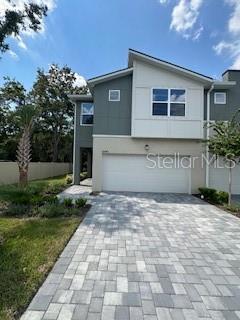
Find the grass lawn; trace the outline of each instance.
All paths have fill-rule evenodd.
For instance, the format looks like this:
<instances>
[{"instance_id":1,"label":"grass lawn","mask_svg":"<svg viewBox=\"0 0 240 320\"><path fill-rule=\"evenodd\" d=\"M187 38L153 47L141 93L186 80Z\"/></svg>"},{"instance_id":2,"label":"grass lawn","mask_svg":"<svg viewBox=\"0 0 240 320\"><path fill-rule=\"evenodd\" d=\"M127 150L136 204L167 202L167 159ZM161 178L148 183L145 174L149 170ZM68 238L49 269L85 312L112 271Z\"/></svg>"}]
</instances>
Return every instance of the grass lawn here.
<instances>
[{"instance_id":1,"label":"grass lawn","mask_svg":"<svg viewBox=\"0 0 240 320\"><path fill-rule=\"evenodd\" d=\"M55 191L56 194L64 190L67 186L66 182L66 178L65 176L61 176L59 177L51 178L47 179L31 181L26 188L26 192L30 192L33 196L38 194L40 192L51 188L51 191ZM22 192L21 188L20 190L17 184L12 184L10 185L4 185L0 186L0 201L10 201L14 198L19 196L19 193L23 193Z\"/></svg>"},{"instance_id":2,"label":"grass lawn","mask_svg":"<svg viewBox=\"0 0 240 320\"><path fill-rule=\"evenodd\" d=\"M82 216L59 217L55 218L27 217L14 217L0 216L0 320L18 319L43 281L71 236L81 221ZM50 188L56 190L64 189L66 186L64 182L64 178L58 178L48 180L36 181L29 183L29 188L43 190ZM0 186L0 201L10 201L19 190L15 185L9 186Z\"/></svg>"}]
</instances>

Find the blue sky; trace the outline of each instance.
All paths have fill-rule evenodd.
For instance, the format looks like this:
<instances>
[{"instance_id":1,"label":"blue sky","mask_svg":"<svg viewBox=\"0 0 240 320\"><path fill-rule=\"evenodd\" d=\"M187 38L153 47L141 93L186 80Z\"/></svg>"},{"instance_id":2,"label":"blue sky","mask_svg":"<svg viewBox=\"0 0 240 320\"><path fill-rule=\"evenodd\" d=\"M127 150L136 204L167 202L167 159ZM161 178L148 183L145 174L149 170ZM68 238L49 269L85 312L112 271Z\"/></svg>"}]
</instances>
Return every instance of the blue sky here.
<instances>
[{"instance_id":1,"label":"blue sky","mask_svg":"<svg viewBox=\"0 0 240 320\"><path fill-rule=\"evenodd\" d=\"M3 76L15 77L29 89L35 79L37 67L47 69L50 63L56 63L69 66L76 72L87 79L102 74L126 67L128 48L132 48L180 65L213 77L220 77L224 70L231 67L240 69L240 0L234 0L98 0L43 0L50 5L51 10L44 22L44 31L34 36L30 34L22 34L20 39L10 39L11 52L3 55L0 61L0 83ZM24 0L15 0L20 3Z\"/></svg>"}]
</instances>

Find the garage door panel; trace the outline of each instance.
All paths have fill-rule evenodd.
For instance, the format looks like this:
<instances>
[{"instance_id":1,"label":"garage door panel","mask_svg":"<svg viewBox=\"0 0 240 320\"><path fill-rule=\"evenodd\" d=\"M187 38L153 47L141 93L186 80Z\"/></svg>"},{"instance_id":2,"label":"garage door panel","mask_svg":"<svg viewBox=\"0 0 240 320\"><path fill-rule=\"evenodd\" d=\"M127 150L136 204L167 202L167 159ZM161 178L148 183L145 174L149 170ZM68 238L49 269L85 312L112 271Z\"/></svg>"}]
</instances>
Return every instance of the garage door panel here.
<instances>
[{"instance_id":1,"label":"garage door panel","mask_svg":"<svg viewBox=\"0 0 240 320\"><path fill-rule=\"evenodd\" d=\"M102 189L105 191L121 191L144 192L162 192L185 193L189 193L190 173L190 169L178 168L165 169L156 167L151 169L146 166L152 165L144 155L113 155L109 154L107 155L103 155L103 185Z\"/></svg>"}]
</instances>

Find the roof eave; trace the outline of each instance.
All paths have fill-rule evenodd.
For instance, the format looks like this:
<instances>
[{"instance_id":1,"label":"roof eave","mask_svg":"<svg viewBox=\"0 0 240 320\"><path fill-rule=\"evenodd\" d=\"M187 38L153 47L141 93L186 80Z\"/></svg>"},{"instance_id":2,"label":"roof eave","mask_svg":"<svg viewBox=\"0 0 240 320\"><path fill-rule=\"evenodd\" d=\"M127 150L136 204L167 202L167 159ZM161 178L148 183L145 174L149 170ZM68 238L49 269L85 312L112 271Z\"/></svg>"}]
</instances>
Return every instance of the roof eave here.
<instances>
[{"instance_id":1,"label":"roof eave","mask_svg":"<svg viewBox=\"0 0 240 320\"><path fill-rule=\"evenodd\" d=\"M236 85L236 81L214 81L213 83L214 89L228 89Z\"/></svg>"},{"instance_id":2,"label":"roof eave","mask_svg":"<svg viewBox=\"0 0 240 320\"><path fill-rule=\"evenodd\" d=\"M132 49L129 49L128 64L129 68L133 66L133 60L135 59L139 59L146 62L151 63L155 65L158 65L167 70L172 70L180 74L184 74L186 76L198 81L202 82L207 85L207 84L211 84L214 80L210 77L205 76L196 72L192 71L177 65L159 59L140 52L136 51Z\"/></svg>"},{"instance_id":3,"label":"roof eave","mask_svg":"<svg viewBox=\"0 0 240 320\"><path fill-rule=\"evenodd\" d=\"M127 68L125 69L119 70L114 72L103 75L87 80L87 83L90 88L95 86L97 84L108 81L121 77L131 74L132 74L133 70L133 68Z\"/></svg>"},{"instance_id":4,"label":"roof eave","mask_svg":"<svg viewBox=\"0 0 240 320\"><path fill-rule=\"evenodd\" d=\"M74 102L79 101L93 101L93 96L88 94L89 95L74 94L70 94L72 95L68 95L68 98L72 101Z\"/></svg>"}]
</instances>

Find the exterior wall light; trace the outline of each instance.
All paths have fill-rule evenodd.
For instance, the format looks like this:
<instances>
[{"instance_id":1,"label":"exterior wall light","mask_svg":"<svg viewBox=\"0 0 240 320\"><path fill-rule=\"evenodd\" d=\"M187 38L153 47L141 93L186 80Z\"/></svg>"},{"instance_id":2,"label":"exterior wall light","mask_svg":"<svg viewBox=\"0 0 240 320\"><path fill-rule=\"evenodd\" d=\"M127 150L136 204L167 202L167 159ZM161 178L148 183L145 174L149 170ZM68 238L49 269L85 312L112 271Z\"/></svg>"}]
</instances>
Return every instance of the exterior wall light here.
<instances>
[{"instance_id":1,"label":"exterior wall light","mask_svg":"<svg viewBox=\"0 0 240 320\"><path fill-rule=\"evenodd\" d=\"M148 144L147 143L144 147L145 151L149 151L150 148Z\"/></svg>"}]
</instances>

